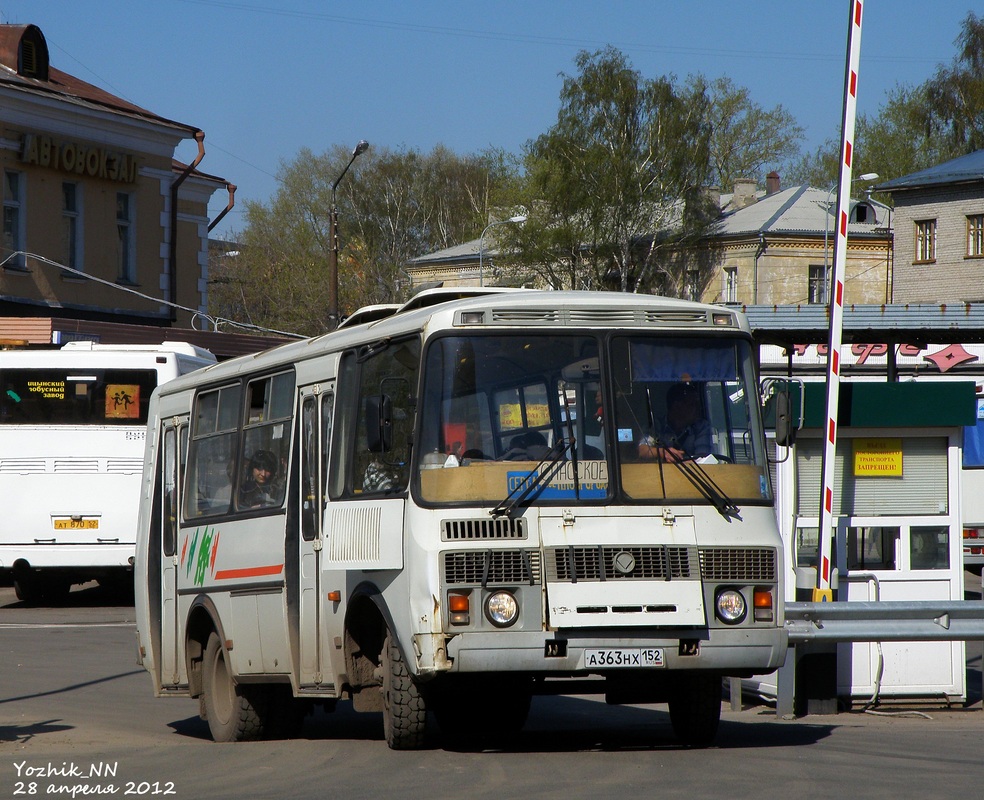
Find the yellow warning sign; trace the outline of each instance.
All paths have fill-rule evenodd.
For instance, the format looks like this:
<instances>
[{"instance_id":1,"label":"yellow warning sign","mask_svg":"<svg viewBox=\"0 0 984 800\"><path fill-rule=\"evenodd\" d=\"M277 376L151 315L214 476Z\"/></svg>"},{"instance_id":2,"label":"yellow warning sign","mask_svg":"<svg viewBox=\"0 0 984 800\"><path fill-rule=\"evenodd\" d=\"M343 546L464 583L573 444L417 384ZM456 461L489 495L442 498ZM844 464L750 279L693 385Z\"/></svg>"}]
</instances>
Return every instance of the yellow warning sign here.
<instances>
[{"instance_id":1,"label":"yellow warning sign","mask_svg":"<svg viewBox=\"0 0 984 800\"><path fill-rule=\"evenodd\" d=\"M859 477L902 477L903 471L902 438L855 438L853 442L853 460L854 476Z\"/></svg>"},{"instance_id":2,"label":"yellow warning sign","mask_svg":"<svg viewBox=\"0 0 984 800\"><path fill-rule=\"evenodd\" d=\"M133 384L107 384L105 398L105 418L128 418L137 419L140 415L140 386Z\"/></svg>"}]
</instances>

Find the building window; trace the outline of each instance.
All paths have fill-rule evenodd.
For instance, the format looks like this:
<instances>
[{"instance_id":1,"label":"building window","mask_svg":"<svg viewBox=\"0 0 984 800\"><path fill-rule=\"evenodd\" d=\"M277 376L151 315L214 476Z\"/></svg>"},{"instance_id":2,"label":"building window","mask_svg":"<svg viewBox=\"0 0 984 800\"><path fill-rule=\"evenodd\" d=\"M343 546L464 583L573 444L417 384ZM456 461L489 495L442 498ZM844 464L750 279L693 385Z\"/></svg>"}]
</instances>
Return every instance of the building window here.
<instances>
[{"instance_id":1,"label":"building window","mask_svg":"<svg viewBox=\"0 0 984 800\"><path fill-rule=\"evenodd\" d=\"M687 298L694 301L700 301L699 274L698 270L687 270L685 279L686 283L685 289Z\"/></svg>"},{"instance_id":2,"label":"building window","mask_svg":"<svg viewBox=\"0 0 984 800\"><path fill-rule=\"evenodd\" d=\"M12 171L5 171L4 175L3 198L3 266L8 268L26 269L25 260L23 253L24 229L23 200L23 181L21 173Z\"/></svg>"},{"instance_id":3,"label":"building window","mask_svg":"<svg viewBox=\"0 0 984 800\"><path fill-rule=\"evenodd\" d=\"M133 206L131 195L122 192L117 194L117 228L118 240L117 247L118 281L122 283L136 283L133 228L132 214Z\"/></svg>"},{"instance_id":4,"label":"building window","mask_svg":"<svg viewBox=\"0 0 984 800\"><path fill-rule=\"evenodd\" d=\"M724 290L724 302L729 303L737 303L737 293L738 271L736 267L725 267L724 272L725 285Z\"/></svg>"},{"instance_id":5,"label":"building window","mask_svg":"<svg viewBox=\"0 0 984 800\"><path fill-rule=\"evenodd\" d=\"M930 220L916 221L916 235L915 262L930 262L935 261L936 255L936 220Z\"/></svg>"},{"instance_id":6,"label":"building window","mask_svg":"<svg viewBox=\"0 0 984 800\"><path fill-rule=\"evenodd\" d=\"M827 300L827 292L826 269L825 265L812 265L809 267L808 286L808 303L813 304L826 304Z\"/></svg>"},{"instance_id":7,"label":"building window","mask_svg":"<svg viewBox=\"0 0 984 800\"><path fill-rule=\"evenodd\" d=\"M80 188L78 184L65 182L62 184L63 206L62 212L63 224L63 238L62 242L64 265L77 270L82 270L81 247L82 243L81 228L81 209Z\"/></svg>"},{"instance_id":8,"label":"building window","mask_svg":"<svg viewBox=\"0 0 984 800\"><path fill-rule=\"evenodd\" d=\"M984 214L980 215L971 215L967 217L967 257L984 257Z\"/></svg>"}]
</instances>

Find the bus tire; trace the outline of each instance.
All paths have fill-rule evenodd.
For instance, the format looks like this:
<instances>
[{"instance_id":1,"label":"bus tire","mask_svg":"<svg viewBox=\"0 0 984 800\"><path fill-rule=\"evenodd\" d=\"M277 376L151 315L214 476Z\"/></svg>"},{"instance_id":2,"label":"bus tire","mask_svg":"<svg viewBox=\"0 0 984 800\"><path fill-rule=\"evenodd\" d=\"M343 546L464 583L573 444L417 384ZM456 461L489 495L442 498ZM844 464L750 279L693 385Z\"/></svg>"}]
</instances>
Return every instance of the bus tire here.
<instances>
[{"instance_id":1,"label":"bus tire","mask_svg":"<svg viewBox=\"0 0 984 800\"><path fill-rule=\"evenodd\" d=\"M15 597L26 604L34 606L45 604L50 605L58 605L67 602L72 584L70 579L55 575L47 575L28 572L23 572L15 575L14 582Z\"/></svg>"},{"instance_id":2,"label":"bus tire","mask_svg":"<svg viewBox=\"0 0 984 800\"><path fill-rule=\"evenodd\" d=\"M688 748L701 748L709 746L716 736L720 720L722 696L722 682L720 676L696 673L681 676L668 703L672 728L679 741Z\"/></svg>"},{"instance_id":3,"label":"bus tire","mask_svg":"<svg viewBox=\"0 0 984 800\"><path fill-rule=\"evenodd\" d=\"M227 657L217 634L213 632L209 637L203 657L203 706L206 712L205 717L215 742L231 742L257 739L262 736L264 725L263 702L269 698L261 691L262 687L252 687L236 683L229 668Z\"/></svg>"},{"instance_id":4,"label":"bus tire","mask_svg":"<svg viewBox=\"0 0 984 800\"><path fill-rule=\"evenodd\" d=\"M384 734L387 745L394 750L418 749L423 745L426 722L426 706L418 687L412 678L398 646L388 631L383 644L381 661L382 673L383 713Z\"/></svg>"}]
</instances>

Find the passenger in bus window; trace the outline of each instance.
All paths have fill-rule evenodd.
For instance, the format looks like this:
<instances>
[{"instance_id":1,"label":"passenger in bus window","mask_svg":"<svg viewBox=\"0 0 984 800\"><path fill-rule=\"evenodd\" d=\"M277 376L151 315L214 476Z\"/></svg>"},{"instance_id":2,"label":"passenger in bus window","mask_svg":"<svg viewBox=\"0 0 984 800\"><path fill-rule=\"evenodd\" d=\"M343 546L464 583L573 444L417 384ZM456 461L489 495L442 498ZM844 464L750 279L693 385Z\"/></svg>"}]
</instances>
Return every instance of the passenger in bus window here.
<instances>
[{"instance_id":1,"label":"passenger in bus window","mask_svg":"<svg viewBox=\"0 0 984 800\"><path fill-rule=\"evenodd\" d=\"M281 500L279 484L275 481L278 474L278 459L271 451L261 450L254 453L249 462L247 476L240 490L240 507L252 508L279 504Z\"/></svg>"},{"instance_id":2,"label":"passenger in bus window","mask_svg":"<svg viewBox=\"0 0 984 800\"><path fill-rule=\"evenodd\" d=\"M661 420L657 420L657 429L639 441L638 456L644 460L679 461L707 456L712 452L714 431L708 420L702 414L700 389L691 383L677 383L670 387L666 396L666 416Z\"/></svg>"},{"instance_id":3,"label":"passenger in bus window","mask_svg":"<svg viewBox=\"0 0 984 800\"><path fill-rule=\"evenodd\" d=\"M362 492L367 493L379 493L401 488L401 476L395 467L385 464L377 459L368 464L364 474Z\"/></svg>"},{"instance_id":4,"label":"passenger in bus window","mask_svg":"<svg viewBox=\"0 0 984 800\"><path fill-rule=\"evenodd\" d=\"M537 461L543 459L549 454L550 448L544 435L540 431L532 430L515 436L511 439L509 448L503 456L502 460L530 460Z\"/></svg>"}]
</instances>

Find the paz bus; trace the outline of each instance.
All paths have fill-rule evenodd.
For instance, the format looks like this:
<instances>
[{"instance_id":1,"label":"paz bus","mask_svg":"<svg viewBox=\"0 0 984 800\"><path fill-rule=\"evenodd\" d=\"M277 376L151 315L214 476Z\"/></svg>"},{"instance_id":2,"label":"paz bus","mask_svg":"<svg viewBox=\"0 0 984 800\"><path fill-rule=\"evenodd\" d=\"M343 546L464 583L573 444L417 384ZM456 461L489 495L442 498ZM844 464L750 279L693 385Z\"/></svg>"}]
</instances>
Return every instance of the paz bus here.
<instances>
[{"instance_id":1,"label":"paz bus","mask_svg":"<svg viewBox=\"0 0 984 800\"><path fill-rule=\"evenodd\" d=\"M635 294L478 289L421 293L399 309L349 320L332 333L208 367L159 387L151 397L135 567L138 660L150 674L156 695L196 697L215 741L296 734L307 708L350 700L356 711L381 711L385 738L394 750L421 746L429 709L446 736L508 737L522 729L534 694L603 692L611 703L668 703L673 731L684 744L700 747L714 740L720 717L722 678L773 671L785 657L783 563L763 434L753 344L745 317L728 308ZM684 455L658 432L672 385L688 384L713 432L710 453ZM640 440L655 445L641 458Z\"/></svg>"},{"instance_id":2,"label":"paz bus","mask_svg":"<svg viewBox=\"0 0 984 800\"><path fill-rule=\"evenodd\" d=\"M93 580L128 584L132 579L136 525L148 407L154 387L172 378L216 361L212 353L180 341L154 345L115 345L76 341L57 349L15 349L0 351L0 495L5 503L0 529L0 571L12 578L18 598L30 603L63 599L73 584Z\"/></svg>"}]
</instances>

